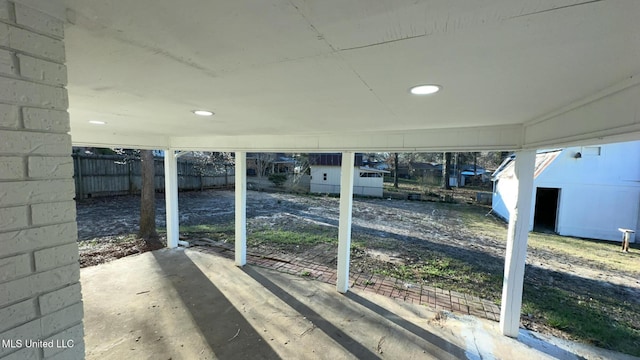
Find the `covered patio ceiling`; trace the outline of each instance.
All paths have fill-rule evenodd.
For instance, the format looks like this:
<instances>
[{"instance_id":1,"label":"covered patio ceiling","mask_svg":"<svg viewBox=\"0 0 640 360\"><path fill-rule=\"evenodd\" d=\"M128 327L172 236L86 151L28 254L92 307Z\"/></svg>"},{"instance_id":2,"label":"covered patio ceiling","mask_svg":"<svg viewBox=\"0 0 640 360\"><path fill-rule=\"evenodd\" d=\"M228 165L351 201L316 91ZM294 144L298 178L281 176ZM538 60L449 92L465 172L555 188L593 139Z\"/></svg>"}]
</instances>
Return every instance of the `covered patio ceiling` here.
<instances>
[{"instance_id":1,"label":"covered patio ceiling","mask_svg":"<svg viewBox=\"0 0 640 360\"><path fill-rule=\"evenodd\" d=\"M72 139L75 145L116 146L194 150L384 151L389 150L512 150L577 143L640 139L640 21L640 2L633 0L602 1L570 0L498 0L476 1L424 0L266 0L262 1L148 0L121 2L98 0L66 0L65 27ZM411 95L408 88L420 84L441 84L441 92L426 96ZM194 116L192 110L207 109L216 114L209 117ZM95 125L88 121L103 121L106 125Z\"/></svg>"},{"instance_id":2,"label":"covered patio ceiling","mask_svg":"<svg viewBox=\"0 0 640 360\"><path fill-rule=\"evenodd\" d=\"M107 146L164 149L168 248L179 245L177 150L219 150L236 151L235 264L246 265L246 151L342 151L336 290L345 293L349 290L349 263L355 151L441 151L518 150L515 172L518 182L517 211L509 218L500 324L502 334L518 337L536 148L573 144L600 143L640 139L640 21L640 2L636 0L487 0L483 1L417 0L265 0L261 1L149 0L119 2L100 0L18 0L66 20L65 34L72 141L76 145ZM438 84L442 91L428 96L410 95L409 88L419 84ZM210 110L214 116L196 117L193 110ZM20 37L9 41L21 46Z\"/></svg>"}]
</instances>

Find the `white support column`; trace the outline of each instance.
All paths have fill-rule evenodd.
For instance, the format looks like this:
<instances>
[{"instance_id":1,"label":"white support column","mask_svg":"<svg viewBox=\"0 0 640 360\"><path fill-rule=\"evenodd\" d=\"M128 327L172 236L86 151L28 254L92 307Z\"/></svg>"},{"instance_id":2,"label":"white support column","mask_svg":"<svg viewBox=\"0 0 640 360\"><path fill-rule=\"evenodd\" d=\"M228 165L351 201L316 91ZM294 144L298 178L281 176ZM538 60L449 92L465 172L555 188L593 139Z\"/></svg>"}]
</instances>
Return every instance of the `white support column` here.
<instances>
[{"instance_id":1,"label":"white support column","mask_svg":"<svg viewBox=\"0 0 640 360\"><path fill-rule=\"evenodd\" d=\"M179 236L178 188L177 157L173 149L165 149L164 163L166 214L167 242L167 248L174 248L178 246Z\"/></svg>"},{"instance_id":2,"label":"white support column","mask_svg":"<svg viewBox=\"0 0 640 360\"><path fill-rule=\"evenodd\" d=\"M337 264L337 292L346 293L349 287L350 244L351 240L352 211L353 197L354 169L355 155L354 152L342 152L340 196L339 238Z\"/></svg>"},{"instance_id":3,"label":"white support column","mask_svg":"<svg viewBox=\"0 0 640 360\"><path fill-rule=\"evenodd\" d=\"M235 152L235 264L240 267L246 265L246 183L247 185L246 176L246 152Z\"/></svg>"},{"instance_id":4,"label":"white support column","mask_svg":"<svg viewBox=\"0 0 640 360\"><path fill-rule=\"evenodd\" d=\"M517 338L519 330L520 315L522 302L525 264L527 252L527 245L532 203L534 174L536 150L525 150L516 153L515 166L515 176L518 183L518 196L515 209L510 215L508 228L502 299L501 305L500 328L503 335Z\"/></svg>"}]
</instances>

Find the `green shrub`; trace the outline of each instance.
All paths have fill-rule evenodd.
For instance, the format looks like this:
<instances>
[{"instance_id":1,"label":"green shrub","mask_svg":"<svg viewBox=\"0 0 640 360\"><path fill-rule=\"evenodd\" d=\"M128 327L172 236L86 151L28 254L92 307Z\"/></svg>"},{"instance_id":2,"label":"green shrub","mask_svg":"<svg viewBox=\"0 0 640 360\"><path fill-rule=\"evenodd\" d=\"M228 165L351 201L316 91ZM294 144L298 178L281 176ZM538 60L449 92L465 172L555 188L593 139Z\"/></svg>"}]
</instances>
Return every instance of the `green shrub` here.
<instances>
[{"instance_id":1,"label":"green shrub","mask_svg":"<svg viewBox=\"0 0 640 360\"><path fill-rule=\"evenodd\" d=\"M278 187L280 187L285 183L287 179L287 175L285 174L281 174L277 173L279 174L271 174L268 179L272 182Z\"/></svg>"}]
</instances>

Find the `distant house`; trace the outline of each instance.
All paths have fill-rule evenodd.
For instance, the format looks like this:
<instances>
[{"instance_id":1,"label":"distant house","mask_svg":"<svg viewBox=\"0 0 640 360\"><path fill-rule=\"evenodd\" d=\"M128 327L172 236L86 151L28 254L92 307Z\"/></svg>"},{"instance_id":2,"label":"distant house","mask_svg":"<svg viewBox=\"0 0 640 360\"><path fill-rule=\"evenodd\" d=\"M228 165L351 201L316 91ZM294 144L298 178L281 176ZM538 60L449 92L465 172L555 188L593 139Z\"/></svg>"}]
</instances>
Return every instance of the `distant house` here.
<instances>
[{"instance_id":1,"label":"distant house","mask_svg":"<svg viewBox=\"0 0 640 360\"><path fill-rule=\"evenodd\" d=\"M457 166L453 163L451 166L449 184L454 187L463 187L470 183L475 179L480 182L490 181L490 177L486 177L487 171L482 166L470 164ZM442 179L443 165L439 163L411 162L409 164L409 174L414 178L429 178L441 183Z\"/></svg>"},{"instance_id":2,"label":"distant house","mask_svg":"<svg viewBox=\"0 0 640 360\"><path fill-rule=\"evenodd\" d=\"M252 176L260 175L264 176L275 173L293 173L296 166L296 162L294 158L288 157L283 153L247 153L247 175Z\"/></svg>"},{"instance_id":3,"label":"distant house","mask_svg":"<svg viewBox=\"0 0 640 360\"><path fill-rule=\"evenodd\" d=\"M561 235L608 240L621 241L622 235L617 228L626 228L635 230L637 234L640 229L640 141L595 146L573 147L557 150L539 151L536 157L532 211L530 222L530 229L551 230ZM517 188L514 178L514 162L518 160L512 156L503 162L494 174L493 211L503 218L508 220L515 206ZM635 241L635 236L631 236L631 241Z\"/></svg>"},{"instance_id":4,"label":"distant house","mask_svg":"<svg viewBox=\"0 0 640 360\"><path fill-rule=\"evenodd\" d=\"M331 153L329 154L309 154L310 174L311 174L310 185L310 193L317 193L340 194L341 154ZM383 197L383 177L388 171L365 166L362 154L355 154L355 161L354 194L366 196Z\"/></svg>"},{"instance_id":5,"label":"distant house","mask_svg":"<svg viewBox=\"0 0 640 360\"><path fill-rule=\"evenodd\" d=\"M409 163L410 174L412 177L435 176L441 176L442 170L442 165L437 163L413 162Z\"/></svg>"}]
</instances>

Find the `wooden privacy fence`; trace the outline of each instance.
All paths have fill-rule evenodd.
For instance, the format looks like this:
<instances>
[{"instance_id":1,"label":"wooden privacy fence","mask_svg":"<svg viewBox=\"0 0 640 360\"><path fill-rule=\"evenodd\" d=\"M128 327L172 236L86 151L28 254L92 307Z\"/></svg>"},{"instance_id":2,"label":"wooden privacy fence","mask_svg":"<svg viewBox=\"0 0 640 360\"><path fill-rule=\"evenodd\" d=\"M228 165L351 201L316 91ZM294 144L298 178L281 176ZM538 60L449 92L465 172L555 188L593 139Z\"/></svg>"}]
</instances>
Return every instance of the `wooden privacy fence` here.
<instances>
[{"instance_id":1,"label":"wooden privacy fence","mask_svg":"<svg viewBox=\"0 0 640 360\"><path fill-rule=\"evenodd\" d=\"M139 159L134 159L126 163L123 157L118 155L87 155L79 153L73 153L74 165L74 177L76 188L76 199L81 199L104 196L135 194L140 193L141 183L141 165ZM198 168L193 161L178 159L178 184L179 190L199 190L232 186L235 180L233 166L226 166L222 169L217 169L211 164ZM154 158L155 170L155 191L164 191L164 158Z\"/></svg>"}]
</instances>

